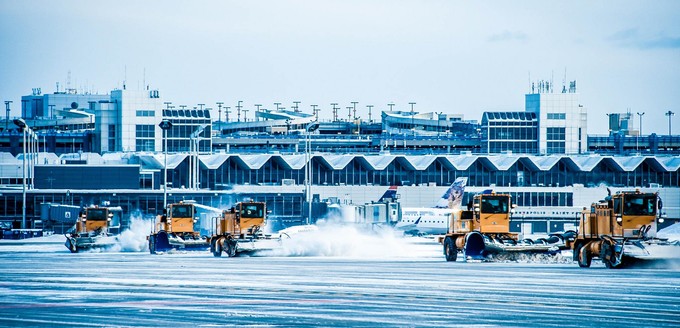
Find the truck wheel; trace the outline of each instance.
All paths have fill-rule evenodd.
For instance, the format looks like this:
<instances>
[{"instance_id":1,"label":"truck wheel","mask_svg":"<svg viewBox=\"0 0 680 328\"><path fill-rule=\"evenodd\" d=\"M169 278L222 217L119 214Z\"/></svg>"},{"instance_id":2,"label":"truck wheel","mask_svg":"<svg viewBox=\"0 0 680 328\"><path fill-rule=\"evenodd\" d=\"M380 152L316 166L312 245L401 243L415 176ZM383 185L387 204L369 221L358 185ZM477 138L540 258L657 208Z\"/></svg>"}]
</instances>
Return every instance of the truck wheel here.
<instances>
[{"instance_id":1,"label":"truck wheel","mask_svg":"<svg viewBox=\"0 0 680 328\"><path fill-rule=\"evenodd\" d=\"M452 261L456 262L457 256L458 251L455 244L454 240L450 237L446 237L444 243L444 253L446 260L450 262Z\"/></svg>"},{"instance_id":2,"label":"truck wheel","mask_svg":"<svg viewBox=\"0 0 680 328\"><path fill-rule=\"evenodd\" d=\"M224 244L225 244L225 252L227 253L228 257L235 257L236 255L236 249L237 245L236 241L230 240L232 239L227 239Z\"/></svg>"},{"instance_id":3,"label":"truck wheel","mask_svg":"<svg viewBox=\"0 0 680 328\"><path fill-rule=\"evenodd\" d=\"M211 247L214 257L221 257L222 253L222 247L221 242L220 244L221 239L219 239L212 241L212 247Z\"/></svg>"},{"instance_id":4,"label":"truck wheel","mask_svg":"<svg viewBox=\"0 0 680 328\"><path fill-rule=\"evenodd\" d=\"M69 243L68 247L71 253L76 253L78 252L77 245L75 239L71 238L69 238Z\"/></svg>"},{"instance_id":5,"label":"truck wheel","mask_svg":"<svg viewBox=\"0 0 680 328\"><path fill-rule=\"evenodd\" d=\"M155 237L154 235L150 235L149 238L149 251L151 255L156 254L156 246Z\"/></svg>"},{"instance_id":6,"label":"truck wheel","mask_svg":"<svg viewBox=\"0 0 680 328\"><path fill-rule=\"evenodd\" d=\"M578 249L576 250L578 258L577 259L579 266L583 268L592 266L591 265L592 259L592 253L591 255L588 249L589 248L582 246L584 245L579 245Z\"/></svg>"},{"instance_id":7,"label":"truck wheel","mask_svg":"<svg viewBox=\"0 0 680 328\"><path fill-rule=\"evenodd\" d=\"M614 250L612 245L611 245L607 242L603 242L601 251L600 256L602 260L606 267L610 269L619 268L620 263L617 262L616 255L614 254Z\"/></svg>"}]
</instances>

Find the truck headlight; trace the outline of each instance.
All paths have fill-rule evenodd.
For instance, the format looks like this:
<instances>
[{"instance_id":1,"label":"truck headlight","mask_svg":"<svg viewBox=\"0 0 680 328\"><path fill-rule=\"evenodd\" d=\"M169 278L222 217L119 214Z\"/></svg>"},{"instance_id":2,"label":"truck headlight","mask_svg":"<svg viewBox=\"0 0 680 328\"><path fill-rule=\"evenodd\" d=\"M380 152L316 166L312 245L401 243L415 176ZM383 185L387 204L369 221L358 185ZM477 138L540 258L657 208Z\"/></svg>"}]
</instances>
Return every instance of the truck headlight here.
<instances>
[{"instance_id":1,"label":"truck headlight","mask_svg":"<svg viewBox=\"0 0 680 328\"><path fill-rule=\"evenodd\" d=\"M661 218L659 218L658 222L660 223L664 223L664 221L665 221L663 217Z\"/></svg>"},{"instance_id":2,"label":"truck headlight","mask_svg":"<svg viewBox=\"0 0 680 328\"><path fill-rule=\"evenodd\" d=\"M618 216L617 218L616 216L616 221L617 223L621 223L622 221L622 217Z\"/></svg>"}]
</instances>

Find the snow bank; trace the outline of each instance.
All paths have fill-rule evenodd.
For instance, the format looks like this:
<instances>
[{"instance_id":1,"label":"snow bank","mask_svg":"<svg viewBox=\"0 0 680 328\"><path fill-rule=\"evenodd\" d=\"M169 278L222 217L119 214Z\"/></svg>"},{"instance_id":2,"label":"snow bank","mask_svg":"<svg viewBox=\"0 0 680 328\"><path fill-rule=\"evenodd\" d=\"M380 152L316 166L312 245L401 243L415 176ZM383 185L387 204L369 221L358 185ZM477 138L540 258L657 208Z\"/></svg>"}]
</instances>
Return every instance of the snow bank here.
<instances>
[{"instance_id":1,"label":"snow bank","mask_svg":"<svg viewBox=\"0 0 680 328\"><path fill-rule=\"evenodd\" d=\"M675 224L660 230L657 232L657 236L661 238L668 238L670 242L671 241L680 241L680 223L675 223Z\"/></svg>"}]
</instances>

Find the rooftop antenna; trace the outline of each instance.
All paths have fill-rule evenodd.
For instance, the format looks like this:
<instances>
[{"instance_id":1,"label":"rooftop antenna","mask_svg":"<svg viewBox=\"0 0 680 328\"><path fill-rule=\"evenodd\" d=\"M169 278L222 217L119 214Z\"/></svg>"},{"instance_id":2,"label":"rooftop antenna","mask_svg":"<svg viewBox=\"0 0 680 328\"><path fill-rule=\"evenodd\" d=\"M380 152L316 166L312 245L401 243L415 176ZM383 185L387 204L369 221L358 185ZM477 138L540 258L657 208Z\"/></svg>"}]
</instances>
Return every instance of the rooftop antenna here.
<instances>
[{"instance_id":1,"label":"rooftop antenna","mask_svg":"<svg viewBox=\"0 0 680 328\"><path fill-rule=\"evenodd\" d=\"M218 122L222 123L221 122L221 118L222 104L223 106L224 102L216 102L216 103L218 106Z\"/></svg>"},{"instance_id":2,"label":"rooftop antenna","mask_svg":"<svg viewBox=\"0 0 680 328\"><path fill-rule=\"evenodd\" d=\"M123 90L127 89L126 88L127 73L127 69L125 64L124 69L124 73Z\"/></svg>"},{"instance_id":3,"label":"rooftop antenna","mask_svg":"<svg viewBox=\"0 0 680 328\"><path fill-rule=\"evenodd\" d=\"M259 122L259 118L257 112L258 114L261 110L261 106L263 105L259 104L254 104L256 105L253 105L257 107L256 111L257 113L255 115L256 120L258 120Z\"/></svg>"},{"instance_id":4,"label":"rooftop antenna","mask_svg":"<svg viewBox=\"0 0 680 328\"><path fill-rule=\"evenodd\" d=\"M232 107L226 106L225 107L225 122L229 123L229 113L231 113L230 108Z\"/></svg>"},{"instance_id":5,"label":"rooftop antenna","mask_svg":"<svg viewBox=\"0 0 680 328\"><path fill-rule=\"evenodd\" d=\"M562 82L563 84L562 93L566 93L566 80L567 70L566 65L564 69L564 74Z\"/></svg>"},{"instance_id":6,"label":"rooftop antenna","mask_svg":"<svg viewBox=\"0 0 680 328\"><path fill-rule=\"evenodd\" d=\"M279 111L280 109L280 107L281 103L275 102L274 105L276 105L276 110Z\"/></svg>"},{"instance_id":7,"label":"rooftop antenna","mask_svg":"<svg viewBox=\"0 0 680 328\"><path fill-rule=\"evenodd\" d=\"M294 106L292 106L292 107L296 113L299 112L299 104L302 102L298 101L294 101Z\"/></svg>"},{"instance_id":8,"label":"rooftop antenna","mask_svg":"<svg viewBox=\"0 0 680 328\"><path fill-rule=\"evenodd\" d=\"M355 121L357 117L356 114L356 104L359 102L354 101L350 103L354 104L353 105L353 112L354 114L353 115Z\"/></svg>"},{"instance_id":9,"label":"rooftop antenna","mask_svg":"<svg viewBox=\"0 0 680 328\"><path fill-rule=\"evenodd\" d=\"M240 100L238 101L237 102L237 107L236 105L237 111L237 122L240 122L241 108L242 108L241 103L244 102Z\"/></svg>"},{"instance_id":10,"label":"rooftop antenna","mask_svg":"<svg viewBox=\"0 0 680 328\"><path fill-rule=\"evenodd\" d=\"M369 125L372 121L371 116L372 107L375 107L372 105L367 105L368 109L368 119Z\"/></svg>"},{"instance_id":11,"label":"rooftop antenna","mask_svg":"<svg viewBox=\"0 0 680 328\"><path fill-rule=\"evenodd\" d=\"M241 110L244 112L244 122L247 122L247 112L250 112L248 111L250 110L246 109Z\"/></svg>"},{"instance_id":12,"label":"rooftop antenna","mask_svg":"<svg viewBox=\"0 0 680 328\"><path fill-rule=\"evenodd\" d=\"M553 84L554 78L554 72L555 71L551 70L551 78L549 88L549 92L552 93L553 93L553 88L554 82Z\"/></svg>"},{"instance_id":13,"label":"rooftop antenna","mask_svg":"<svg viewBox=\"0 0 680 328\"><path fill-rule=\"evenodd\" d=\"M203 107L206 105L201 103L196 105L200 106L200 110L203 110Z\"/></svg>"},{"instance_id":14,"label":"rooftop antenna","mask_svg":"<svg viewBox=\"0 0 680 328\"><path fill-rule=\"evenodd\" d=\"M351 112L353 107L352 106L348 106L346 107L348 110L348 122L350 122L352 117Z\"/></svg>"},{"instance_id":15,"label":"rooftop antenna","mask_svg":"<svg viewBox=\"0 0 680 328\"><path fill-rule=\"evenodd\" d=\"M14 101L5 101L6 109L6 122L5 131L8 131L9 125L10 106L10 104Z\"/></svg>"},{"instance_id":16,"label":"rooftop antenna","mask_svg":"<svg viewBox=\"0 0 680 328\"><path fill-rule=\"evenodd\" d=\"M316 120L318 121L318 112L321 110L317 109L318 105L312 104L314 105L311 105L313 111L313 115L314 115Z\"/></svg>"},{"instance_id":17,"label":"rooftop antenna","mask_svg":"<svg viewBox=\"0 0 680 328\"><path fill-rule=\"evenodd\" d=\"M336 122L338 121L338 108L336 106L339 104L337 103L331 103L332 107L333 117L333 121Z\"/></svg>"},{"instance_id":18,"label":"rooftop antenna","mask_svg":"<svg viewBox=\"0 0 680 328\"><path fill-rule=\"evenodd\" d=\"M393 106L395 106L395 104L393 103L389 103L387 104L390 108L390 112L394 111L393 110Z\"/></svg>"}]
</instances>

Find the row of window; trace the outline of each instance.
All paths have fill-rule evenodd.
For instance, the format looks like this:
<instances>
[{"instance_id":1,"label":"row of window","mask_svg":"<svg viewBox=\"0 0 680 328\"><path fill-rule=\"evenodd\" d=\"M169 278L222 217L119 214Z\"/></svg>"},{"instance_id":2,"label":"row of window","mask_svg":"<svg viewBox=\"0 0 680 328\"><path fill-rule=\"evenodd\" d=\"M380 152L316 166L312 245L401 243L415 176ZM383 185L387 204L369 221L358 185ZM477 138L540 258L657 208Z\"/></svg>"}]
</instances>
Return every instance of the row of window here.
<instances>
[{"instance_id":1,"label":"row of window","mask_svg":"<svg viewBox=\"0 0 680 328\"><path fill-rule=\"evenodd\" d=\"M554 120L565 120L566 118L566 114L564 113L547 113L547 119Z\"/></svg>"},{"instance_id":2,"label":"row of window","mask_svg":"<svg viewBox=\"0 0 680 328\"><path fill-rule=\"evenodd\" d=\"M153 110L137 110L136 112L136 116L139 117L154 117L155 115L155 111Z\"/></svg>"},{"instance_id":3,"label":"row of window","mask_svg":"<svg viewBox=\"0 0 680 328\"><path fill-rule=\"evenodd\" d=\"M153 125L136 125L136 138L155 138L155 126Z\"/></svg>"},{"instance_id":4,"label":"row of window","mask_svg":"<svg viewBox=\"0 0 680 328\"><path fill-rule=\"evenodd\" d=\"M538 136L537 128L533 127L526 127L522 128L516 127L510 127L506 128L489 128L489 140L536 140Z\"/></svg>"},{"instance_id":5,"label":"row of window","mask_svg":"<svg viewBox=\"0 0 680 328\"><path fill-rule=\"evenodd\" d=\"M547 136L546 140L551 141L562 141L566 140L565 137L566 136L565 129L564 127L548 127L547 130Z\"/></svg>"}]
</instances>

